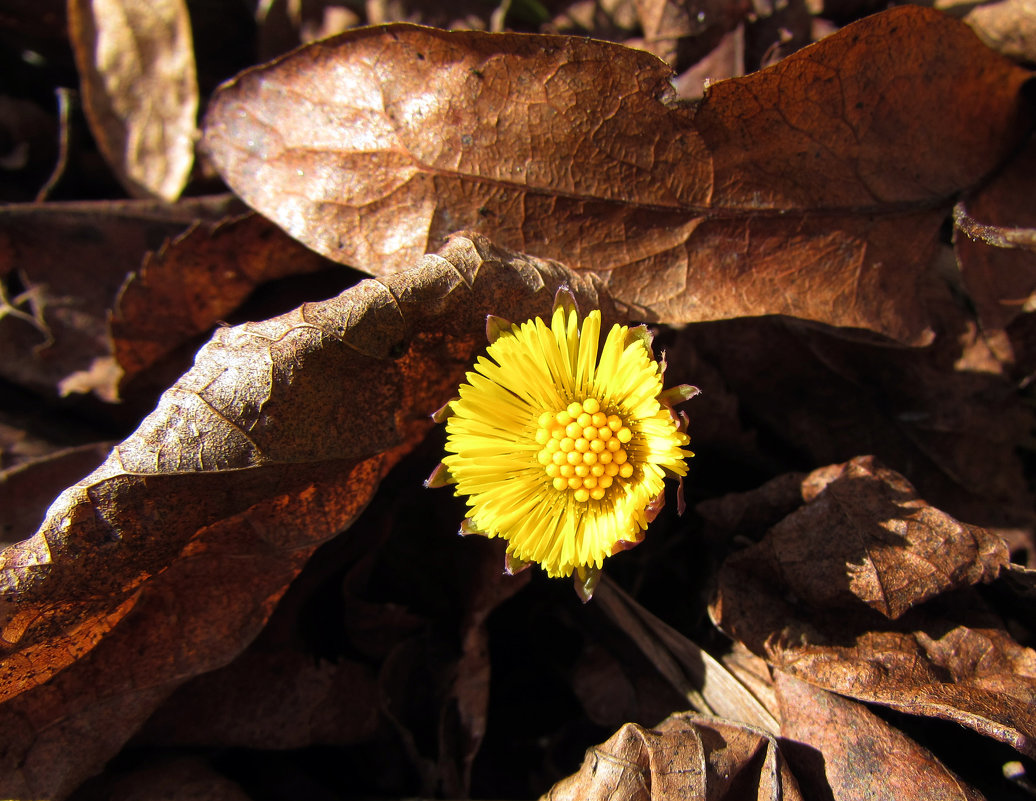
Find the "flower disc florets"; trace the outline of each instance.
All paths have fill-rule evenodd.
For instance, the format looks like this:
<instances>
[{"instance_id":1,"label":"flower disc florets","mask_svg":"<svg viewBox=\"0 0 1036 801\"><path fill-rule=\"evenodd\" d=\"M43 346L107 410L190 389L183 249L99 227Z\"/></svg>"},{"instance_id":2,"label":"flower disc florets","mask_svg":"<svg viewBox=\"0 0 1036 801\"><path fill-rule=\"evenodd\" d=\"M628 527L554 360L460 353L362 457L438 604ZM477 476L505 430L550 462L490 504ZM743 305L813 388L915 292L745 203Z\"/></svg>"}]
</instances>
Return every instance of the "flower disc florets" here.
<instances>
[{"instance_id":1,"label":"flower disc florets","mask_svg":"<svg viewBox=\"0 0 1036 801\"><path fill-rule=\"evenodd\" d=\"M601 345L601 312L592 310L581 322L569 295L567 303L557 302L549 326L540 318L497 329L497 337L460 387L459 398L448 405L446 456L442 461L459 495L466 496L469 509L468 529L507 540L510 564L539 562L551 577L576 573L581 582L601 567L605 557L638 543L663 493L665 475L686 475L685 458L694 455L683 448L689 441L667 401L690 398L697 390L685 386L663 393L661 365L654 359L646 329L614 325Z\"/></svg>"}]
</instances>

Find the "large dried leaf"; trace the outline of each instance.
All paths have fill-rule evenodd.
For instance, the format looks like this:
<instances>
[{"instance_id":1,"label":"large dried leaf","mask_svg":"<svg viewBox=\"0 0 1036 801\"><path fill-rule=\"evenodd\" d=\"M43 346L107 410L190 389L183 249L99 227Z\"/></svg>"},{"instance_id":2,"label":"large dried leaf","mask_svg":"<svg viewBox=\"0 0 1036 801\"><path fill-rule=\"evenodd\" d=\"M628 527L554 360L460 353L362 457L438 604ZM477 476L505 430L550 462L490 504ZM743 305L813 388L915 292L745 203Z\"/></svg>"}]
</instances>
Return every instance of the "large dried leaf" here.
<instances>
[{"instance_id":1,"label":"large dried leaf","mask_svg":"<svg viewBox=\"0 0 1036 801\"><path fill-rule=\"evenodd\" d=\"M713 718L686 713L672 716L653 730L627 723L606 742L588 750L581 771L555 785L541 801L648 801L653 798L671 801L698 801L747 798L792 800L801 798L797 784L779 750L776 739L763 731Z\"/></svg>"},{"instance_id":2,"label":"large dried leaf","mask_svg":"<svg viewBox=\"0 0 1036 801\"><path fill-rule=\"evenodd\" d=\"M592 282L560 266L497 250L482 239L457 238L439 255L429 256L414 270L381 282L367 281L329 301L307 304L280 318L220 330L199 353L194 367L163 396L157 408L100 468L58 497L37 534L2 551L3 599L0 608L5 653L0 665L0 755L0 794L9 797L60 797L111 757L154 708L184 679L228 662L254 637L283 591L316 546L350 524L370 498L384 473L430 426L429 414L448 400L484 339L484 320L489 311L521 319L549 310L556 287L566 282L583 302L615 315Z\"/></svg>"},{"instance_id":3,"label":"large dried leaf","mask_svg":"<svg viewBox=\"0 0 1036 801\"><path fill-rule=\"evenodd\" d=\"M189 16L185 0L69 0L70 36L80 74L84 108L99 148L128 191L137 196L176 200L185 186L193 165L198 92Z\"/></svg>"},{"instance_id":4,"label":"large dried leaf","mask_svg":"<svg viewBox=\"0 0 1036 801\"><path fill-rule=\"evenodd\" d=\"M1015 643L996 616L987 612L969 587L994 578L1007 564L1006 545L986 530L960 523L918 499L905 480L866 457L814 472L801 483L805 504L772 527L760 542L730 557L719 573L717 595L709 611L719 626L760 656L798 678L839 693L914 713L956 720L1031 755L1036 752L1036 653Z\"/></svg>"},{"instance_id":5,"label":"large dried leaf","mask_svg":"<svg viewBox=\"0 0 1036 801\"><path fill-rule=\"evenodd\" d=\"M669 68L643 52L585 39L436 31L403 25L357 30L241 74L214 96L206 121L206 145L225 179L244 200L312 248L330 257L379 274L392 273L456 228L488 232L504 244L601 273L613 295L658 320L687 321L776 313L871 329L911 342L924 338L928 322L918 298L948 206L956 192L973 185L1004 159L1026 129L1018 90L1028 74L986 49L965 26L929 9L905 7L863 20L761 72L714 85L697 110L670 102Z\"/></svg>"}]
</instances>

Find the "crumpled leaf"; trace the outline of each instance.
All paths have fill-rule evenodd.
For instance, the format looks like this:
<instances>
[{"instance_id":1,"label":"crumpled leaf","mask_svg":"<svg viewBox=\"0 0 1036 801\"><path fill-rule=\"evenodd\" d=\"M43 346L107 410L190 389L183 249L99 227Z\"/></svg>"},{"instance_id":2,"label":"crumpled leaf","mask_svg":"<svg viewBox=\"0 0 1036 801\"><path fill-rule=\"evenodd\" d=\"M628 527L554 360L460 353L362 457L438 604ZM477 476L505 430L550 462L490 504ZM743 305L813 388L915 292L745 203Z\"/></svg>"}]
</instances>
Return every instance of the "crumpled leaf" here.
<instances>
[{"instance_id":1,"label":"crumpled leaf","mask_svg":"<svg viewBox=\"0 0 1036 801\"><path fill-rule=\"evenodd\" d=\"M485 232L506 245L600 273L615 297L637 308L640 314L670 322L780 313L873 330L910 342L926 340L928 321L919 299L947 209L956 193L975 184L1006 157L1027 128L1018 90L1029 75L987 50L964 25L930 10L905 6L861 21L759 73L715 84L697 109L669 102L669 68L643 52L583 39L437 31L402 25L357 30L245 72L216 93L206 116L205 145L225 180L246 202L318 252L377 274L393 273L453 230L465 227Z\"/></svg>"},{"instance_id":2,"label":"crumpled leaf","mask_svg":"<svg viewBox=\"0 0 1036 801\"><path fill-rule=\"evenodd\" d=\"M970 586L994 579L1007 563L1006 547L992 533L958 522L916 498L906 480L864 456L848 463L812 472L801 484L805 504L772 527L760 542L731 556L720 571L716 598L710 606L711 617L723 630L775 666L800 679L850 697L884 704L906 712L955 720L1030 755L1036 753L1036 653L1017 644L997 617L987 611Z\"/></svg>"},{"instance_id":3,"label":"crumpled leaf","mask_svg":"<svg viewBox=\"0 0 1036 801\"><path fill-rule=\"evenodd\" d=\"M982 796L941 764L935 756L860 704L794 678L781 671L775 671L775 686L781 708L782 730L781 748L791 764L798 782L808 796L814 798L828 797L835 801L865 798L875 801L897 801L917 797L918 789L923 788L923 797L932 801L980 801Z\"/></svg>"},{"instance_id":4,"label":"crumpled leaf","mask_svg":"<svg viewBox=\"0 0 1036 801\"><path fill-rule=\"evenodd\" d=\"M606 742L588 750L580 771L558 783L543 797L544 801L648 801L653 798L675 801L751 798L801 799L798 786L780 752L776 739L763 731L713 718L682 712L672 716L652 730L628 722Z\"/></svg>"},{"instance_id":5,"label":"crumpled leaf","mask_svg":"<svg viewBox=\"0 0 1036 801\"><path fill-rule=\"evenodd\" d=\"M71 0L68 5L70 38L80 75L84 109L99 148L127 190L135 196L175 201L185 186L193 167L198 91L189 15L185 0Z\"/></svg>"},{"instance_id":6,"label":"crumpled leaf","mask_svg":"<svg viewBox=\"0 0 1036 801\"><path fill-rule=\"evenodd\" d=\"M327 261L289 238L269 222L254 213L216 223L198 223L145 257L140 269L129 275L119 291L110 320L113 356L120 372L120 387L192 338L209 330L232 313L260 283L291 275L301 275L327 268Z\"/></svg>"},{"instance_id":7,"label":"crumpled leaf","mask_svg":"<svg viewBox=\"0 0 1036 801\"><path fill-rule=\"evenodd\" d=\"M475 236L455 238L440 255L429 255L415 270L380 282L366 281L331 300L307 304L279 318L220 330L199 353L194 368L164 394L157 408L100 468L58 497L37 534L0 552L0 620L5 651L0 667L0 794L9 797L60 797L111 757L158 704L185 679L228 662L256 635L283 591L316 546L348 526L370 498L386 470L430 428L429 414L448 400L484 340L484 317L491 311L522 320L549 309L557 286L567 282L581 302L615 313L592 279L575 275L562 266L508 253Z\"/></svg>"},{"instance_id":8,"label":"crumpled leaf","mask_svg":"<svg viewBox=\"0 0 1036 801\"><path fill-rule=\"evenodd\" d=\"M877 464L873 459L863 458L813 471L801 483L804 505L771 528L766 539L781 577L802 601L814 606L831 609L861 601L888 618L896 619L913 607L947 590L993 580L1010 559L1003 539L979 527L961 523L917 498L913 487L903 477ZM836 532L836 536L817 537L817 531Z\"/></svg>"}]
</instances>

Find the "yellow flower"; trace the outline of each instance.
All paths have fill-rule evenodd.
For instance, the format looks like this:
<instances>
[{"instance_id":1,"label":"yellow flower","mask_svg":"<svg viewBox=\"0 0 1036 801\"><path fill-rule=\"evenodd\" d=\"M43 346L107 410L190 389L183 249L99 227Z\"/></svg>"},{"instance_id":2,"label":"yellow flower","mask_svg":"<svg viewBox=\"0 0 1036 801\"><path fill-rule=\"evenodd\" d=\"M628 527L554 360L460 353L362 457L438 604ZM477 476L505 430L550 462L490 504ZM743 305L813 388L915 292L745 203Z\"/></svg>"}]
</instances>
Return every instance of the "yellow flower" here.
<instances>
[{"instance_id":1,"label":"yellow flower","mask_svg":"<svg viewBox=\"0 0 1036 801\"><path fill-rule=\"evenodd\" d=\"M448 455L442 461L447 474L431 484L455 482L457 495L467 496L469 515L461 532L506 538L509 573L537 561L551 577L575 575L577 590L588 600L605 557L637 544L663 500L665 475L685 476L688 438L669 404L691 398L698 390L684 385L663 393L662 366L653 358L647 329L614 325L600 346L601 312L594 309L580 322L571 293L560 291L549 325L538 317L516 326L491 317L487 329L497 336L459 388L459 397L445 407Z\"/></svg>"}]
</instances>

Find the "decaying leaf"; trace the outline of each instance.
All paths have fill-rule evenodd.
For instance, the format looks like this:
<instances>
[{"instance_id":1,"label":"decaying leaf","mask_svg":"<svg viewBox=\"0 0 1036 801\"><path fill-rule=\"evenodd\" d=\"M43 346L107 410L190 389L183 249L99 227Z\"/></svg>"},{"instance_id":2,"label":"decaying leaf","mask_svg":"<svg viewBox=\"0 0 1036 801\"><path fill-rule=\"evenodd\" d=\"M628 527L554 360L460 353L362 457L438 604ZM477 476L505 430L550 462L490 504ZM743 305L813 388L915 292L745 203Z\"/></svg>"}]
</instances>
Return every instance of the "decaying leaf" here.
<instances>
[{"instance_id":1,"label":"decaying leaf","mask_svg":"<svg viewBox=\"0 0 1036 801\"><path fill-rule=\"evenodd\" d=\"M175 200L184 188L193 166L198 91L188 9L185 0L72 0L68 3L70 36L80 74L84 107L98 146L126 189L135 196Z\"/></svg>"},{"instance_id":2,"label":"decaying leaf","mask_svg":"<svg viewBox=\"0 0 1036 801\"><path fill-rule=\"evenodd\" d=\"M847 599L860 600L890 619L898 618L910 608L946 591L994 579L1009 559L1003 539L981 528L961 523L917 498L912 486L902 477L866 458L814 471L802 481L804 505L770 529L770 539L784 578L807 604L835 608ZM837 526L838 535L818 542L816 532L831 528ZM813 579L817 575L827 576L826 587Z\"/></svg>"},{"instance_id":3,"label":"decaying leaf","mask_svg":"<svg viewBox=\"0 0 1036 801\"><path fill-rule=\"evenodd\" d=\"M683 713L672 716L652 730L627 723L606 742L588 750L581 771L553 786L543 801L607 800L642 801L659 798L675 801L702 801L716 799L758 798L801 799L798 786L779 750L776 739L763 731L705 716Z\"/></svg>"},{"instance_id":4,"label":"decaying leaf","mask_svg":"<svg viewBox=\"0 0 1036 801\"><path fill-rule=\"evenodd\" d=\"M646 53L592 40L438 31L402 25L357 30L245 72L216 93L206 117L205 143L226 181L245 201L319 253L377 274L393 273L457 228L481 230L509 246L600 273L613 295L651 318L672 322L779 313L877 331L912 343L926 339L929 321L919 299L946 213L956 193L976 184L1008 155L1028 128L1019 90L1029 74L987 50L967 27L934 11L905 6L861 21L759 73L713 85L697 110L670 102L670 69Z\"/></svg>"},{"instance_id":5,"label":"decaying leaf","mask_svg":"<svg viewBox=\"0 0 1036 801\"><path fill-rule=\"evenodd\" d=\"M441 254L428 256L415 270L379 282L367 281L328 301L306 304L293 312L268 321L221 329L199 353L194 368L164 394L157 408L99 469L59 496L37 534L2 551L4 657L0 663L0 683L5 701L0 708L0 794L10 797L45 797L64 794L114 754L161 700L186 678L228 662L256 635L280 595L316 546L348 526L368 501L386 470L430 428L429 414L449 399L484 339L485 316L492 311L520 320L548 311L557 286L566 282L581 301L615 315L596 283L558 265L504 252L476 236L454 238Z\"/></svg>"},{"instance_id":6,"label":"decaying leaf","mask_svg":"<svg viewBox=\"0 0 1036 801\"><path fill-rule=\"evenodd\" d=\"M988 531L958 522L917 498L908 482L866 457L813 472L802 483L803 505L772 527L759 543L734 554L721 569L711 616L726 632L788 674L838 693L915 713L958 721L1030 755L1036 753L1036 653L1017 644L996 616L988 612L970 587L993 580L1007 564L1006 545Z\"/></svg>"}]
</instances>

